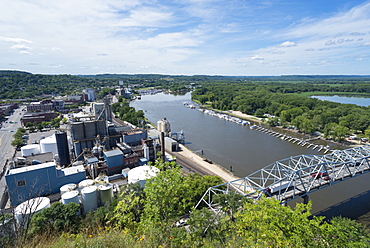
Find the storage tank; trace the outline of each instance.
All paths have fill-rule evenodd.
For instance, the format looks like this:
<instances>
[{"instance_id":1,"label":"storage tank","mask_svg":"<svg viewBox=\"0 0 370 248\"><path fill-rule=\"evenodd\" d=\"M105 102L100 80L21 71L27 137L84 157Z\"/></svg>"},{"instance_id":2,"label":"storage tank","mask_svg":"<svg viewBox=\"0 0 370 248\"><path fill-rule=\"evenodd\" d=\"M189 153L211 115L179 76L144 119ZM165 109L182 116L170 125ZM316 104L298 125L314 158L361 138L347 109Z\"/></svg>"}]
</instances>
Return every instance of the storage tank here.
<instances>
[{"instance_id":1,"label":"storage tank","mask_svg":"<svg viewBox=\"0 0 370 248\"><path fill-rule=\"evenodd\" d=\"M57 144L56 140L55 135L52 135L40 141L40 145L41 153L47 153L51 152L54 154L52 155L58 154Z\"/></svg>"},{"instance_id":2,"label":"storage tank","mask_svg":"<svg viewBox=\"0 0 370 248\"><path fill-rule=\"evenodd\" d=\"M82 189L86 187L88 187L94 185L94 180L90 179L86 179L82 181L81 181L78 186L79 188L80 193Z\"/></svg>"},{"instance_id":3,"label":"storage tank","mask_svg":"<svg viewBox=\"0 0 370 248\"><path fill-rule=\"evenodd\" d=\"M107 202L111 201L111 200L113 197L113 184L107 184L105 185L99 185L98 190L99 188L100 205L102 206Z\"/></svg>"},{"instance_id":4,"label":"storage tank","mask_svg":"<svg viewBox=\"0 0 370 248\"><path fill-rule=\"evenodd\" d=\"M153 166L149 166L145 165L144 166L140 166L132 169L128 172L128 183L134 183L139 182L141 187L144 187L145 184L147 179L149 179L155 176L159 171L159 169Z\"/></svg>"},{"instance_id":5,"label":"storage tank","mask_svg":"<svg viewBox=\"0 0 370 248\"><path fill-rule=\"evenodd\" d=\"M18 205L15 209L15 217L17 221L17 224L23 227L27 225L32 215L43 210L43 209L51 207L50 206L50 199L46 197L38 197L26 201Z\"/></svg>"},{"instance_id":6,"label":"storage tank","mask_svg":"<svg viewBox=\"0 0 370 248\"><path fill-rule=\"evenodd\" d=\"M21 147L21 152L23 157L31 156L33 155L40 154L40 148L39 144L30 144L32 145L28 145Z\"/></svg>"},{"instance_id":7,"label":"storage tank","mask_svg":"<svg viewBox=\"0 0 370 248\"><path fill-rule=\"evenodd\" d=\"M82 189L81 192L81 198L85 214L86 212L87 214L90 210L94 210L97 209L98 205L97 190L97 188L94 184L93 186L89 186Z\"/></svg>"},{"instance_id":8,"label":"storage tank","mask_svg":"<svg viewBox=\"0 0 370 248\"><path fill-rule=\"evenodd\" d=\"M74 191L70 191L63 194L61 198L62 199L62 203L65 205L69 204L71 202L78 204L80 204L79 199L79 192L76 190L72 190Z\"/></svg>"},{"instance_id":9,"label":"storage tank","mask_svg":"<svg viewBox=\"0 0 370 248\"><path fill-rule=\"evenodd\" d=\"M73 183L69 183L71 184L62 185L64 186L60 187L60 195L63 196L63 194L70 191L75 190L77 189L77 185Z\"/></svg>"},{"instance_id":10,"label":"storage tank","mask_svg":"<svg viewBox=\"0 0 370 248\"><path fill-rule=\"evenodd\" d=\"M56 142L57 146L57 153L59 156L59 164L62 166L66 166L70 164L69 148L68 146L67 133L65 132L58 132L60 133L55 133Z\"/></svg>"}]
</instances>

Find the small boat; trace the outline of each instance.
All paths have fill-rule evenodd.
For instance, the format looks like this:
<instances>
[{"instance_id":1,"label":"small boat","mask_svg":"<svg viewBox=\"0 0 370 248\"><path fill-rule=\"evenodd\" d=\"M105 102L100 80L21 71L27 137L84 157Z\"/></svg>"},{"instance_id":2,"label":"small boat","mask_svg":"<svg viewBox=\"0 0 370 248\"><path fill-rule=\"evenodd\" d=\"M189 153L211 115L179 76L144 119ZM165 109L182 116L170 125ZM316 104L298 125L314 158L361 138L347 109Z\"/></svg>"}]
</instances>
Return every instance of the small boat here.
<instances>
[{"instance_id":1,"label":"small boat","mask_svg":"<svg viewBox=\"0 0 370 248\"><path fill-rule=\"evenodd\" d=\"M254 125L250 126L250 129L257 129L259 127L257 125Z\"/></svg>"}]
</instances>

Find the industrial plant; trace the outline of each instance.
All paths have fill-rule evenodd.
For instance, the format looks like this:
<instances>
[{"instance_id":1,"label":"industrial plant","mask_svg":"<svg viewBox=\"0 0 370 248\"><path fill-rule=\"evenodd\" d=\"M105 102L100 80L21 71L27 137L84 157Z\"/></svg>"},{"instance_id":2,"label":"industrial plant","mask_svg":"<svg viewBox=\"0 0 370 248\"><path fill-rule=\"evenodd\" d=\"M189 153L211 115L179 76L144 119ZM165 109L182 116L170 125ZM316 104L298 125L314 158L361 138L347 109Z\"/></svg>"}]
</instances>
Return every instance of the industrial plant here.
<instances>
[{"instance_id":1,"label":"industrial plant","mask_svg":"<svg viewBox=\"0 0 370 248\"><path fill-rule=\"evenodd\" d=\"M11 168L5 173L5 177L9 196L8 206L16 208L16 218L19 222L26 216L50 206L50 202L59 201L64 204L72 202L80 204L82 212L86 213L102 205L113 197L114 192L118 192L120 185L130 183L139 183L143 188L147 179L156 175L158 169L147 165L148 162L154 162L160 153L163 160L171 160L170 156L165 156L165 150L174 151L178 150L178 141L171 138L170 124L165 118L157 122L158 129L134 126L130 123L122 121L115 117L111 109L112 97L105 97L103 102L95 102L81 112L77 113L68 113L68 123L48 137L41 136L39 140L35 140L30 144L22 146L18 154L11 163ZM38 207L28 207L39 199ZM173 134L183 140L183 133Z\"/></svg>"}]
</instances>

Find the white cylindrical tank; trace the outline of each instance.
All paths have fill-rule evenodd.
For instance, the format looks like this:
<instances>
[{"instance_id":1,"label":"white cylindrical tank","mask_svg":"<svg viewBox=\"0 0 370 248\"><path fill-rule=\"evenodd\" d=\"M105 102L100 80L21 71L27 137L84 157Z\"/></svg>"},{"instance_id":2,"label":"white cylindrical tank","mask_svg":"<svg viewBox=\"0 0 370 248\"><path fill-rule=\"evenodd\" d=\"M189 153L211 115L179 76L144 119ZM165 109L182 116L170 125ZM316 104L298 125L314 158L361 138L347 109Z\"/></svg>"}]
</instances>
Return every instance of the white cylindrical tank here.
<instances>
[{"instance_id":1,"label":"white cylindrical tank","mask_svg":"<svg viewBox=\"0 0 370 248\"><path fill-rule=\"evenodd\" d=\"M142 188L145 184L147 179L149 179L155 176L159 171L159 169L153 166L149 166L145 165L144 166L140 166L132 169L128 172L128 183L134 183L139 182Z\"/></svg>"},{"instance_id":2,"label":"white cylindrical tank","mask_svg":"<svg viewBox=\"0 0 370 248\"><path fill-rule=\"evenodd\" d=\"M97 188L94 184L93 186L89 186L82 189L81 192L81 198L85 214L86 212L87 214L90 210L94 210L97 209L98 205L97 190Z\"/></svg>"},{"instance_id":3,"label":"white cylindrical tank","mask_svg":"<svg viewBox=\"0 0 370 248\"><path fill-rule=\"evenodd\" d=\"M107 184L105 185L99 185L98 190L99 188L100 205L102 205L102 207L105 203L110 201L113 197L113 184Z\"/></svg>"},{"instance_id":4,"label":"white cylindrical tank","mask_svg":"<svg viewBox=\"0 0 370 248\"><path fill-rule=\"evenodd\" d=\"M81 181L78 186L79 188L80 193L82 189L86 187L88 187L94 185L94 180L90 179L86 179L82 181Z\"/></svg>"},{"instance_id":5,"label":"white cylindrical tank","mask_svg":"<svg viewBox=\"0 0 370 248\"><path fill-rule=\"evenodd\" d=\"M28 222L32 216L34 214L41 211L46 208L50 208L50 199L46 197L38 197L26 201L22 203L15 208L15 215L17 222L17 224L23 227L28 224Z\"/></svg>"},{"instance_id":6,"label":"white cylindrical tank","mask_svg":"<svg viewBox=\"0 0 370 248\"><path fill-rule=\"evenodd\" d=\"M79 192L76 190L72 190L74 191L70 191L63 194L61 198L62 199L62 203L65 205L69 204L71 202L78 204L80 204L78 194L79 196Z\"/></svg>"},{"instance_id":7,"label":"white cylindrical tank","mask_svg":"<svg viewBox=\"0 0 370 248\"><path fill-rule=\"evenodd\" d=\"M53 135L41 140L40 141L40 145L41 153L47 153L52 152L53 154L54 155L58 153L57 147L57 143L56 140L55 135Z\"/></svg>"},{"instance_id":8,"label":"white cylindrical tank","mask_svg":"<svg viewBox=\"0 0 370 248\"><path fill-rule=\"evenodd\" d=\"M30 144L32 145L28 145L21 147L21 152L23 157L31 156L33 155L40 154L40 148L39 144Z\"/></svg>"},{"instance_id":9,"label":"white cylindrical tank","mask_svg":"<svg viewBox=\"0 0 370 248\"><path fill-rule=\"evenodd\" d=\"M77 185L73 183L69 183L71 184L62 185L64 186L60 187L60 193L61 197L62 197L64 193L74 190L78 189L77 188Z\"/></svg>"}]
</instances>

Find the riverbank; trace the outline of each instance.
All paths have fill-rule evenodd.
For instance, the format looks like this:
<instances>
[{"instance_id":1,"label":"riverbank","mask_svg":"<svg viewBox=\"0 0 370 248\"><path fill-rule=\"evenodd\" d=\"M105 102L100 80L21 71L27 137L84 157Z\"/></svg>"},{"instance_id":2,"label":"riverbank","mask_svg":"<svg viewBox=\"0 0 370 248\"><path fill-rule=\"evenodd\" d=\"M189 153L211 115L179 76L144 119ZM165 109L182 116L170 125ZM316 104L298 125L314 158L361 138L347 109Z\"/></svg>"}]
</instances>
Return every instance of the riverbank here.
<instances>
[{"instance_id":1,"label":"riverbank","mask_svg":"<svg viewBox=\"0 0 370 248\"><path fill-rule=\"evenodd\" d=\"M323 141L334 144L349 148L354 147L356 147L368 144L368 143L361 142L360 140L347 140L343 142L338 142L331 140L327 140L321 136L317 137ZM232 116L251 121L258 123L263 123L263 121L259 118L255 116L245 114L240 111L235 111L229 110L231 111L223 111L223 113L228 114ZM281 127L275 127L275 129L281 130L280 133L283 134L289 133L293 134L297 134L297 131L289 130L286 129Z\"/></svg>"},{"instance_id":2,"label":"riverbank","mask_svg":"<svg viewBox=\"0 0 370 248\"><path fill-rule=\"evenodd\" d=\"M220 177L224 182L228 182L239 179L239 178L234 175L219 165L214 163L210 163L204 160L204 158L195 153L182 144L179 144L180 149L181 150L176 152L176 155L180 156L193 163L197 165L198 167L211 175L215 175Z\"/></svg>"}]
</instances>

